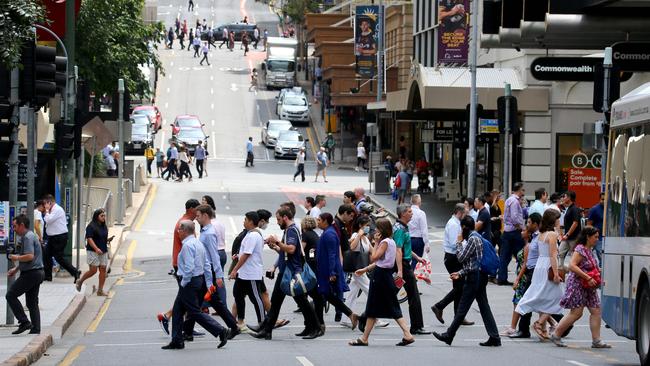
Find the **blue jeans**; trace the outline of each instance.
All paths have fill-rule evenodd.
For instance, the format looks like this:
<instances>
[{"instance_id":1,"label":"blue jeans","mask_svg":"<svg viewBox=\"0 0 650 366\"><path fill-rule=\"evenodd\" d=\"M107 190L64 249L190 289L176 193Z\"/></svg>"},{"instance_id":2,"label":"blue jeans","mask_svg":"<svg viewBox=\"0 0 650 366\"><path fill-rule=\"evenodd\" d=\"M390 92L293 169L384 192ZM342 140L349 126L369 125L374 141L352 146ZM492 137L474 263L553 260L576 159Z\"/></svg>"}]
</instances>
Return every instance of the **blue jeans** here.
<instances>
[{"instance_id":1,"label":"blue jeans","mask_svg":"<svg viewBox=\"0 0 650 366\"><path fill-rule=\"evenodd\" d=\"M411 237L411 241L412 251L420 257L422 257L424 252L425 242L424 244L423 238L415 237ZM415 270L417 262L414 257L411 261L411 267L414 271Z\"/></svg>"},{"instance_id":2,"label":"blue jeans","mask_svg":"<svg viewBox=\"0 0 650 366\"><path fill-rule=\"evenodd\" d=\"M520 231L516 230L508 232L504 232L501 238L501 244L499 248L500 265L497 277L498 283L503 283L507 281L508 277L508 266L513 257L524 247L524 242Z\"/></svg>"},{"instance_id":3,"label":"blue jeans","mask_svg":"<svg viewBox=\"0 0 650 366\"><path fill-rule=\"evenodd\" d=\"M599 266L602 268L602 253L603 249L602 247L603 243L602 238L598 240L594 248L594 251L597 257Z\"/></svg>"}]
</instances>

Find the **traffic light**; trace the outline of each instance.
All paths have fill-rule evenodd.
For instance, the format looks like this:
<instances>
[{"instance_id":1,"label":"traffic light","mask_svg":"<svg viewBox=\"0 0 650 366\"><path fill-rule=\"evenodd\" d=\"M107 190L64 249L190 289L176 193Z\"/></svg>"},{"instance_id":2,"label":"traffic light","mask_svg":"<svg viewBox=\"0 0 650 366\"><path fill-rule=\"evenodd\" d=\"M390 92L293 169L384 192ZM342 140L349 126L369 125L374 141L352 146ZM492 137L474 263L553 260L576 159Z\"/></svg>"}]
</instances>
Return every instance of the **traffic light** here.
<instances>
[{"instance_id":1,"label":"traffic light","mask_svg":"<svg viewBox=\"0 0 650 366\"><path fill-rule=\"evenodd\" d=\"M67 76L66 71L67 73L67 58L62 56L55 56L55 67L56 71L55 76L55 81L57 90L60 94L64 95L66 86Z\"/></svg>"},{"instance_id":2,"label":"traffic light","mask_svg":"<svg viewBox=\"0 0 650 366\"><path fill-rule=\"evenodd\" d=\"M58 122L60 123L55 124L55 153L56 159L61 160L65 160L71 158L74 150L75 130L75 125L69 125L65 124L62 122Z\"/></svg>"},{"instance_id":3,"label":"traffic light","mask_svg":"<svg viewBox=\"0 0 650 366\"><path fill-rule=\"evenodd\" d=\"M14 144L11 140L11 136L15 126L13 123L6 122L2 122L0 125L0 161L8 161L12 151Z\"/></svg>"},{"instance_id":4,"label":"traffic light","mask_svg":"<svg viewBox=\"0 0 650 366\"><path fill-rule=\"evenodd\" d=\"M31 103L35 108L39 108L47 104L50 98L54 97L57 88L56 79L56 48L47 46L35 45L34 41L29 41L23 48L21 58L21 62L22 66L20 78L20 97L21 101Z\"/></svg>"},{"instance_id":5,"label":"traffic light","mask_svg":"<svg viewBox=\"0 0 650 366\"><path fill-rule=\"evenodd\" d=\"M501 133L505 131L506 107L506 98L510 98L509 106L510 110L509 116L510 124L509 128L511 133L518 133L518 120L517 116L518 112L517 102L517 98L513 96L508 97L502 96L497 99L497 110L499 126L499 130Z\"/></svg>"}]
</instances>

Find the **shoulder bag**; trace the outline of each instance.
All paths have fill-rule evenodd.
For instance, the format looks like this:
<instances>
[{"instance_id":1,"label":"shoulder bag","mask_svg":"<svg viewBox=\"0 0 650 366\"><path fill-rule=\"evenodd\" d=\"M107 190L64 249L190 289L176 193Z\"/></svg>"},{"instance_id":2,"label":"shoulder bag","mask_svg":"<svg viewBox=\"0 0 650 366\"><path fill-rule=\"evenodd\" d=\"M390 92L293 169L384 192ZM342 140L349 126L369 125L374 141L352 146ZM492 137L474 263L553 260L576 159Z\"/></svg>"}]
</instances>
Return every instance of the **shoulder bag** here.
<instances>
[{"instance_id":1,"label":"shoulder bag","mask_svg":"<svg viewBox=\"0 0 650 366\"><path fill-rule=\"evenodd\" d=\"M312 290L317 284L316 276L307 263L306 265L305 256L302 248L300 232L294 227L298 235L298 239L297 248L302 255L302 271L295 273L293 266L288 260L288 255L285 251L285 259L286 267L283 274L280 285L281 289L285 295L293 297L305 294ZM286 243L286 231L283 241Z\"/></svg>"},{"instance_id":2,"label":"shoulder bag","mask_svg":"<svg viewBox=\"0 0 650 366\"><path fill-rule=\"evenodd\" d=\"M359 240L360 251L349 250L344 253L343 260L343 271L347 273L352 273L359 269L367 267L369 263L369 253L365 251L363 246L362 237Z\"/></svg>"},{"instance_id":3,"label":"shoulder bag","mask_svg":"<svg viewBox=\"0 0 650 366\"><path fill-rule=\"evenodd\" d=\"M593 268L589 271L585 273L589 276L589 277L595 281L595 286L590 286L589 281L582 278L580 278L581 287L589 289L597 287L599 287L601 283L601 274L599 268L594 260L592 256L591 255L588 259L591 264Z\"/></svg>"}]
</instances>

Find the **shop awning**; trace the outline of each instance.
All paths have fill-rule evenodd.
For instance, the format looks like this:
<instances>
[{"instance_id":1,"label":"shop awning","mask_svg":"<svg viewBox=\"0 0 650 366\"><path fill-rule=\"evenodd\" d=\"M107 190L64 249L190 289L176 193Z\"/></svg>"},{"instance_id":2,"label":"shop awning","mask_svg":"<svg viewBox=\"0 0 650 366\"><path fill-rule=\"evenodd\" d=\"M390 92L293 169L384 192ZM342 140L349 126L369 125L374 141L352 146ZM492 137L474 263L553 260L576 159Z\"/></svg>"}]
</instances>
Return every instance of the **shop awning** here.
<instances>
[{"instance_id":1,"label":"shop awning","mask_svg":"<svg viewBox=\"0 0 650 366\"><path fill-rule=\"evenodd\" d=\"M433 109L465 109L470 100L470 89L471 75L468 68L441 68L425 67L413 62L409 77L409 89L388 93L387 98L387 111L394 111ZM496 110L497 97L504 95L504 87L506 83L510 83L513 94L518 98L518 106L521 111L548 111L549 96L547 88L537 88L527 87L520 78L517 69L477 68L477 86L479 103L487 110Z\"/></svg>"}]
</instances>

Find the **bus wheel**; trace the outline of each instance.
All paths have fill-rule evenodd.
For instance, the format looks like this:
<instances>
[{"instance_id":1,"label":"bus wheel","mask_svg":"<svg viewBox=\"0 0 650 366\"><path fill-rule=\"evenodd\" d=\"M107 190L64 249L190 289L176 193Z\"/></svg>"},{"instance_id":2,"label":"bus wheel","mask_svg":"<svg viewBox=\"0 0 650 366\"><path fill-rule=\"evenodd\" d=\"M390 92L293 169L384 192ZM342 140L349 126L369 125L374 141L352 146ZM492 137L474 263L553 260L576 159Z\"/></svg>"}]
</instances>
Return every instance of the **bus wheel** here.
<instances>
[{"instance_id":1,"label":"bus wheel","mask_svg":"<svg viewBox=\"0 0 650 366\"><path fill-rule=\"evenodd\" d=\"M640 298L638 305L636 324L636 344L637 352L640 358L640 362L642 366L650 366L650 290L646 283L640 293Z\"/></svg>"}]
</instances>

